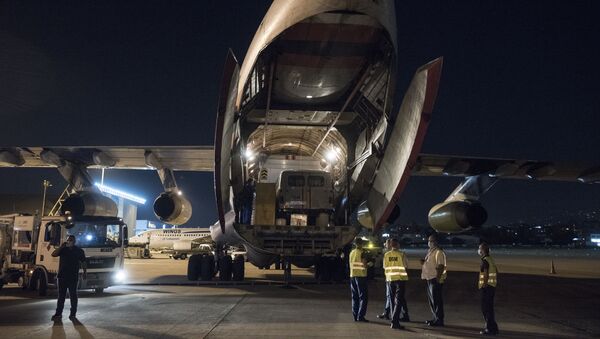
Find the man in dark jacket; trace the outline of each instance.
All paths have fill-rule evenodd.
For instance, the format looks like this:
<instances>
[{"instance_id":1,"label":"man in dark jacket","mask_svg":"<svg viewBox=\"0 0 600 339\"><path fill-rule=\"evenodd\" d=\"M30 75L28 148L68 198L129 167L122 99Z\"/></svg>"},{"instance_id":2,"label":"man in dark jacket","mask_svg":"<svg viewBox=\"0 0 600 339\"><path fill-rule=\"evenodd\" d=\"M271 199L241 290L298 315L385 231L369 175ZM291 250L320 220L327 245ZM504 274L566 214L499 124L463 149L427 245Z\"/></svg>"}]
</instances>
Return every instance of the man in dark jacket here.
<instances>
[{"instance_id":1,"label":"man in dark jacket","mask_svg":"<svg viewBox=\"0 0 600 339\"><path fill-rule=\"evenodd\" d=\"M83 279L86 280L87 271L87 267L85 254L83 250L75 245L76 239L74 235L69 235L66 241L53 251L52 257L60 257L59 268L57 277L58 291L59 291L56 311L50 320L57 321L61 319L65 301L67 288L69 292L71 309L69 319L74 320L76 319L77 306L78 302L77 290L80 265L83 270ZM50 249L50 243L47 248Z\"/></svg>"}]
</instances>

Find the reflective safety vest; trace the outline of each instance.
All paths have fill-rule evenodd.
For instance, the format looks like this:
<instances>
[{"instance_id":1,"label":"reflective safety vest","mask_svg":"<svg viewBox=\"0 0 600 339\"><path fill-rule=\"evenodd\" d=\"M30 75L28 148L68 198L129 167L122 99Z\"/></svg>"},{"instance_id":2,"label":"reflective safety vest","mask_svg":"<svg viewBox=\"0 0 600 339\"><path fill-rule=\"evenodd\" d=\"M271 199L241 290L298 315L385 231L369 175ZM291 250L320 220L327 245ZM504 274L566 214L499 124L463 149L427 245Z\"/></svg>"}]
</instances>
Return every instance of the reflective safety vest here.
<instances>
[{"instance_id":1,"label":"reflective safety vest","mask_svg":"<svg viewBox=\"0 0 600 339\"><path fill-rule=\"evenodd\" d=\"M383 262L383 266L385 270L386 281L408 281L408 275L404 266L404 253L398 250L393 249L385 253Z\"/></svg>"},{"instance_id":2,"label":"reflective safety vest","mask_svg":"<svg viewBox=\"0 0 600 339\"><path fill-rule=\"evenodd\" d=\"M489 255L482 258L482 260L485 260L488 264L488 278L487 285L495 287L497 286L497 268L493 259ZM479 277L478 287L479 289L483 288L484 282L485 272L480 272Z\"/></svg>"},{"instance_id":3,"label":"reflective safety vest","mask_svg":"<svg viewBox=\"0 0 600 339\"><path fill-rule=\"evenodd\" d=\"M350 277L367 277L367 269L366 265L362 261L363 253L362 249L355 248L350 252L349 259L350 273Z\"/></svg>"}]
</instances>

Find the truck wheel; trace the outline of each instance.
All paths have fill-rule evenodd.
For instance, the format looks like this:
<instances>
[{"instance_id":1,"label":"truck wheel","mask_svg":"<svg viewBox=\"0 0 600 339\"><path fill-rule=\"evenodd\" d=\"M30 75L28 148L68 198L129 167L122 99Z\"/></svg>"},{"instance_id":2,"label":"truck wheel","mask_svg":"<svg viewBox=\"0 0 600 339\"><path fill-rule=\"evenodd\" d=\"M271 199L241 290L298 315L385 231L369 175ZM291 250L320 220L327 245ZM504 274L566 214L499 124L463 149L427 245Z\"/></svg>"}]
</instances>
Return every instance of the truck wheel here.
<instances>
[{"instance_id":1,"label":"truck wheel","mask_svg":"<svg viewBox=\"0 0 600 339\"><path fill-rule=\"evenodd\" d=\"M26 280L24 276L20 276L17 281L18 286L25 290L28 287L27 284Z\"/></svg>"},{"instance_id":2,"label":"truck wheel","mask_svg":"<svg viewBox=\"0 0 600 339\"><path fill-rule=\"evenodd\" d=\"M211 255L203 254L200 261L200 272L201 280L205 281L209 281L213 279L214 273L214 257Z\"/></svg>"},{"instance_id":3,"label":"truck wheel","mask_svg":"<svg viewBox=\"0 0 600 339\"><path fill-rule=\"evenodd\" d=\"M183 253L185 254L182 254L180 255L180 259L183 260L187 259L187 254Z\"/></svg>"},{"instance_id":4,"label":"truck wheel","mask_svg":"<svg viewBox=\"0 0 600 339\"><path fill-rule=\"evenodd\" d=\"M187 276L188 280L193 281L197 281L199 276L199 269L200 265L199 265L201 257L200 255L196 254L197 255L193 255L189 258L188 265Z\"/></svg>"},{"instance_id":5,"label":"truck wheel","mask_svg":"<svg viewBox=\"0 0 600 339\"><path fill-rule=\"evenodd\" d=\"M242 281L244 280L244 276L245 262L243 255L236 255L236 256L233 261L232 268L232 277L234 281Z\"/></svg>"},{"instance_id":6,"label":"truck wheel","mask_svg":"<svg viewBox=\"0 0 600 339\"><path fill-rule=\"evenodd\" d=\"M180 258L179 255L172 255L172 257L174 260L178 260Z\"/></svg>"},{"instance_id":7,"label":"truck wheel","mask_svg":"<svg viewBox=\"0 0 600 339\"><path fill-rule=\"evenodd\" d=\"M38 274L38 278L36 281L36 288L38 292L38 296L45 296L47 295L47 291L48 285L46 276L43 272L39 272Z\"/></svg>"},{"instance_id":8,"label":"truck wheel","mask_svg":"<svg viewBox=\"0 0 600 339\"><path fill-rule=\"evenodd\" d=\"M231 256L227 255L220 257L218 266L219 268L219 279L222 281L230 281L232 277L232 261Z\"/></svg>"},{"instance_id":9,"label":"truck wheel","mask_svg":"<svg viewBox=\"0 0 600 339\"><path fill-rule=\"evenodd\" d=\"M104 292L104 288L95 288L94 290L96 294L102 294Z\"/></svg>"},{"instance_id":10,"label":"truck wheel","mask_svg":"<svg viewBox=\"0 0 600 339\"><path fill-rule=\"evenodd\" d=\"M30 278L28 282L27 289L31 291L35 291L36 290L38 277L39 271L35 270L37 271L34 271Z\"/></svg>"}]
</instances>

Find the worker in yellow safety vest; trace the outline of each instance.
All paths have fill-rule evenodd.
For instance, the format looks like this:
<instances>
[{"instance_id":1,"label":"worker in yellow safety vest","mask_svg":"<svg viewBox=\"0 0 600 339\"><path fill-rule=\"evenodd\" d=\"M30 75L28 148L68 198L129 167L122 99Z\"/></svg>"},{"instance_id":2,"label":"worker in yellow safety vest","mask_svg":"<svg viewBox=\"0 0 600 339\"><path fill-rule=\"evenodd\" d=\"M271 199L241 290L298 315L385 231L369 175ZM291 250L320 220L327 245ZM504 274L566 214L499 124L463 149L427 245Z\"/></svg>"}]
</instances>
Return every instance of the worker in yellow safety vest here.
<instances>
[{"instance_id":1,"label":"worker in yellow safety vest","mask_svg":"<svg viewBox=\"0 0 600 339\"><path fill-rule=\"evenodd\" d=\"M478 253L481 258L481 263L479 275L478 286L481 292L481 309L486 323L484 329L479 333L486 335L498 335L498 326L495 320L494 309L494 299L497 282L498 271L495 262L489 253L490 251L489 246L485 243L481 243L478 250Z\"/></svg>"},{"instance_id":2,"label":"worker in yellow safety vest","mask_svg":"<svg viewBox=\"0 0 600 339\"><path fill-rule=\"evenodd\" d=\"M392 239L390 242L391 249L385 253L383 263L386 279L386 284L389 291L392 302L392 310L391 329L404 329L404 327L400 325L400 321L409 321L408 312L405 297L405 289L406 281L408 281L407 266L407 259L405 253L399 250L399 243L397 239Z\"/></svg>"},{"instance_id":3,"label":"worker in yellow safety vest","mask_svg":"<svg viewBox=\"0 0 600 339\"><path fill-rule=\"evenodd\" d=\"M370 263L367 255L363 249L364 241L363 239L357 237L354 242L356 247L350 252L349 261L351 287L352 303L352 309L354 321L363 322L368 322L365 316L367 310L368 300L367 269Z\"/></svg>"},{"instance_id":4,"label":"worker in yellow safety vest","mask_svg":"<svg viewBox=\"0 0 600 339\"><path fill-rule=\"evenodd\" d=\"M381 319L390 320L391 320L392 303L390 295L389 285L387 283L386 285L386 300L383 313L377 315L377 318ZM384 244L384 247L386 251L392 250L391 249L391 238L387 238Z\"/></svg>"}]
</instances>

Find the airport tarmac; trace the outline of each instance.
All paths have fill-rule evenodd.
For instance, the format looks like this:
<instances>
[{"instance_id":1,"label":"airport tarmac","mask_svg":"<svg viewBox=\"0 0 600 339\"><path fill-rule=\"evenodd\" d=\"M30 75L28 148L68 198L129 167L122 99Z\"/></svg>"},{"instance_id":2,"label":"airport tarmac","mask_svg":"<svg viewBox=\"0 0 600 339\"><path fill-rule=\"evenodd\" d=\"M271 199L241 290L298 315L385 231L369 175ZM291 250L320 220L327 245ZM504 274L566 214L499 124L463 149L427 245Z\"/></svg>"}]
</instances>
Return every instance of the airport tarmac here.
<instances>
[{"instance_id":1,"label":"airport tarmac","mask_svg":"<svg viewBox=\"0 0 600 339\"><path fill-rule=\"evenodd\" d=\"M419 279L419 271L414 269L423 250L410 251L411 261L406 295L412 323L406 323L407 331L394 331L374 316L383 310L385 288L381 278L370 283L369 323L356 323L352 320L348 284L310 284L312 272L294 268L295 279L300 283L291 288L284 288L277 284L281 279L281 270L258 270L247 264L249 280L245 285L194 286L183 277L187 261L167 259L127 259L130 285L111 287L101 296L82 290L78 317L82 324L75 325L65 317L62 323L53 324L50 319L56 303L56 291L51 290L49 297L39 297L10 285L0 291L0 334L7 338L34 337L69 338L236 338L340 337L355 338L460 338L479 337L478 332L483 325L476 286L477 274L469 267L478 263L477 257L472 261L468 257L472 250L448 250L449 265L464 266L464 270L451 270L444 288L446 323L445 328L429 328L422 323L431 317L425 295L425 283ZM546 273L535 274L536 268L527 263L545 262L548 253L527 251L504 258L498 250L497 261L504 261L496 297L496 312L502 338L553 338L600 337L600 279L563 277ZM594 270L599 269L597 252L573 254L578 263L571 273L567 265L562 269L564 275L579 274L581 266ZM534 274L510 273L512 269Z\"/></svg>"}]
</instances>

